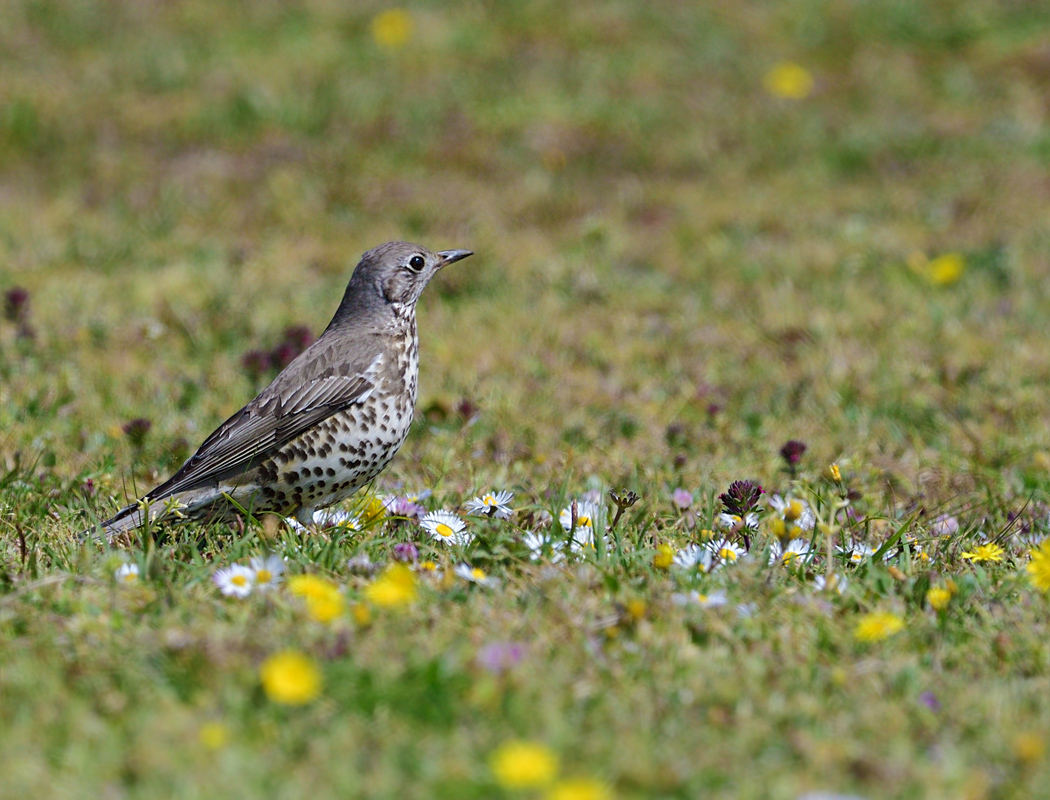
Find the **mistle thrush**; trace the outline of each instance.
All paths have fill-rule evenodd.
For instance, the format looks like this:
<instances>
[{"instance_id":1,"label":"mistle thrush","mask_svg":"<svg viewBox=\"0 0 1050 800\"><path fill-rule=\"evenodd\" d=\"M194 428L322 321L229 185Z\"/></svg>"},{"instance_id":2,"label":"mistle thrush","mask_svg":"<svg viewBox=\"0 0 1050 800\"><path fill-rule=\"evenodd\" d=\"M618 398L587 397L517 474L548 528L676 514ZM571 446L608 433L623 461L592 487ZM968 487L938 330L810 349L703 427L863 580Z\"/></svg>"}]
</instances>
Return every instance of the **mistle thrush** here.
<instances>
[{"instance_id":1,"label":"mistle thrush","mask_svg":"<svg viewBox=\"0 0 1050 800\"><path fill-rule=\"evenodd\" d=\"M110 537L143 525L147 508L150 522L166 522L178 519L223 520L247 510L254 514L269 513L295 517L301 524L311 524L314 511L344 500L377 476L387 466L407 436L413 416L418 384L418 341L415 305L427 283L443 267L473 254L467 250L432 251L414 244L393 241L366 252L353 273L335 316L320 337L284 369L259 395L209 435L197 451L172 477L100 525Z\"/></svg>"}]
</instances>

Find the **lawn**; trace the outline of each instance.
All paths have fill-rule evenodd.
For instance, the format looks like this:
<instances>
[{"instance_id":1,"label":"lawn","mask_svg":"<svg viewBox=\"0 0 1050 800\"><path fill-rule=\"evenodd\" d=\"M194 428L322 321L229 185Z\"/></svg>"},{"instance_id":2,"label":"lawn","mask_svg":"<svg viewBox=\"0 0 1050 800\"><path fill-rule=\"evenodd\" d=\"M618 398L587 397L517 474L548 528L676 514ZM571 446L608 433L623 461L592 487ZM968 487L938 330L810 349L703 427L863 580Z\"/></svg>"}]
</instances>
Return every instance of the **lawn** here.
<instances>
[{"instance_id":1,"label":"lawn","mask_svg":"<svg viewBox=\"0 0 1050 800\"><path fill-rule=\"evenodd\" d=\"M738 3L547 2L380 3L8 1L0 14L0 796L27 798L367 797L372 798L774 798L1032 798L1050 786L1050 115L1050 5L1019 0ZM80 542L78 533L163 480L328 323L361 252L396 238L476 254L440 273L420 300L420 393L413 430L391 467L368 489L309 531L270 516L235 526L189 524L141 533L127 546ZM470 501L511 492L499 510Z\"/></svg>"}]
</instances>

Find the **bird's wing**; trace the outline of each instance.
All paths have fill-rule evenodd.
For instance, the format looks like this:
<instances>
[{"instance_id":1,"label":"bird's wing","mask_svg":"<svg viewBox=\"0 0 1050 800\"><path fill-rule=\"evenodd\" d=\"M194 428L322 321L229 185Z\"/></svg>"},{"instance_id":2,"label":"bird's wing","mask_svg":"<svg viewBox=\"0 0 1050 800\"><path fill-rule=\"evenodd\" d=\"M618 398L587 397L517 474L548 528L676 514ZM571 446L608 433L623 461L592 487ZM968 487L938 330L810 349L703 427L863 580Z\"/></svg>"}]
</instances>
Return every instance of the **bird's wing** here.
<instances>
[{"instance_id":1,"label":"bird's wing","mask_svg":"<svg viewBox=\"0 0 1050 800\"><path fill-rule=\"evenodd\" d=\"M265 392L231 417L207 438L195 454L167 481L149 493L146 499L156 499L218 481L249 469L324 419L355 404L363 403L375 389L375 376L380 360L378 356L367 369L354 375L331 375L309 381L284 391Z\"/></svg>"}]
</instances>

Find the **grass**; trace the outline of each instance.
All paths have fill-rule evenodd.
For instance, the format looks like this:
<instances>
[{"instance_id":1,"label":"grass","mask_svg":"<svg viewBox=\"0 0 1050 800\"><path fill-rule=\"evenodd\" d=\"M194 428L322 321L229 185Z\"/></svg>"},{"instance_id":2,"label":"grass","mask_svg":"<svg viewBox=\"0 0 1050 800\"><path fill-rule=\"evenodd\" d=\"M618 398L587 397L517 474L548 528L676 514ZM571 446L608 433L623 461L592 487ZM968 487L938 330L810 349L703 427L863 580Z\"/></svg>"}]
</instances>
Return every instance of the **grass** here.
<instances>
[{"instance_id":1,"label":"grass","mask_svg":"<svg viewBox=\"0 0 1050 800\"><path fill-rule=\"evenodd\" d=\"M0 340L0 762L11 796L540 797L548 784L513 790L492 761L500 744L521 739L558 758L557 779L592 778L614 797L797 798L817 789L875 797L1025 798L1050 779L1050 603L1025 570L1050 514L1050 415L1044 314L1050 294L1045 172L1050 162L1045 4L977 2L720 4L415 3L379 30L382 6L276 2L152 4L41 0L5 4L0 18L0 290L7 299ZM421 300L421 392L414 432L373 493L430 492L425 508L455 510L490 487L514 491L510 521L466 517L474 541L456 549L431 541L411 519L303 536L270 520L239 530L185 528L124 551L79 546L74 534L164 478L268 378L245 367L246 353L274 350L291 327L323 328L361 251L399 238L478 254L438 277ZM655 564L715 529L721 493L741 478L804 501L820 516L810 561L770 566L776 514L768 509L744 559L708 573ZM612 522L611 488L641 496L592 554L535 561L522 540L536 529L561 537L558 513L589 492L605 503L598 527ZM378 577L348 560L390 564L395 544L411 542L443 575L418 574L415 601L390 609L369 600ZM259 676L268 657L292 648L321 669L318 697L300 706L275 703ZM228 599L212 583L213 570L273 551L286 559L286 575L275 591ZM319 574L336 585L341 613L321 623L289 584L299 574ZM784 61L802 65L813 87L795 98L770 92L766 76ZM874 642L857 638L858 626L876 612L892 613L903 629ZM809 446L793 474L777 451L791 438ZM464 560L498 582L475 586L451 573ZM828 542L881 550L850 565ZM1003 546L1000 562L963 558L988 540ZM842 594L814 586L832 571L848 578ZM930 588L951 590L944 610L930 608ZM120 564L136 564L138 579L115 580ZM687 510L671 503L675 488L693 495ZM938 270L955 253L962 270Z\"/></svg>"}]
</instances>

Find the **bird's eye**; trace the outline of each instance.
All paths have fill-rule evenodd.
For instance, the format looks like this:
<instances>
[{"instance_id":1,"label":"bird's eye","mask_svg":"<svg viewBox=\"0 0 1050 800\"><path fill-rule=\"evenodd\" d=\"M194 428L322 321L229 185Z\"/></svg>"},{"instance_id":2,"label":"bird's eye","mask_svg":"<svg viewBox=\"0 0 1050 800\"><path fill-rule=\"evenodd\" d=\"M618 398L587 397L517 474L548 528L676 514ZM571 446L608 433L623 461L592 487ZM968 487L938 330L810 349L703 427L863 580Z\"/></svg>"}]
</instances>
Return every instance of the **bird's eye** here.
<instances>
[{"instance_id":1,"label":"bird's eye","mask_svg":"<svg viewBox=\"0 0 1050 800\"><path fill-rule=\"evenodd\" d=\"M419 255L416 255L411 258L409 262L409 266L413 271L417 272L421 271L425 264L425 261L423 257Z\"/></svg>"}]
</instances>

